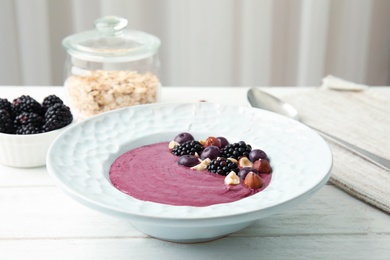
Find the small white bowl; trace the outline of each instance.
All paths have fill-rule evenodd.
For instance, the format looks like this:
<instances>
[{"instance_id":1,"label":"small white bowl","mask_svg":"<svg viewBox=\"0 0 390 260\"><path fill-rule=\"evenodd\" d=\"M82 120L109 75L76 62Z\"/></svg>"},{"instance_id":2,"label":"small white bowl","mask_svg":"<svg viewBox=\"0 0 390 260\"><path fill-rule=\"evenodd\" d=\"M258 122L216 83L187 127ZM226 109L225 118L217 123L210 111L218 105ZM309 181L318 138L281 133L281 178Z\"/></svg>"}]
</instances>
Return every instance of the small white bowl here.
<instances>
[{"instance_id":1,"label":"small white bowl","mask_svg":"<svg viewBox=\"0 0 390 260\"><path fill-rule=\"evenodd\" d=\"M54 139L62 133L66 129L77 120L74 118L72 123L65 127L52 131L38 134L22 135L0 133L0 163L7 166L24 168L44 166L46 163L46 155L49 148Z\"/></svg>"}]
</instances>

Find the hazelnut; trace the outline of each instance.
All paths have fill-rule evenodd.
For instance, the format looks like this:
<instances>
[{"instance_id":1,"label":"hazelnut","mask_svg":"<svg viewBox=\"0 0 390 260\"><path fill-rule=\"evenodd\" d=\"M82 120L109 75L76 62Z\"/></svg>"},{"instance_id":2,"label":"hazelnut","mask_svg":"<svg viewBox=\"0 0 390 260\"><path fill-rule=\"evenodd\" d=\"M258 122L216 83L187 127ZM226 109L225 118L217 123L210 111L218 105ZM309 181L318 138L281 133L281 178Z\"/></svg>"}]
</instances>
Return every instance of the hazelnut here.
<instances>
[{"instance_id":1,"label":"hazelnut","mask_svg":"<svg viewBox=\"0 0 390 260\"><path fill-rule=\"evenodd\" d=\"M252 167L256 169L260 173L271 173L272 171L272 169L268 161L264 159L259 159L254 162Z\"/></svg>"},{"instance_id":2,"label":"hazelnut","mask_svg":"<svg viewBox=\"0 0 390 260\"><path fill-rule=\"evenodd\" d=\"M231 171L225 178L224 180L225 184L230 185L236 185L240 183L240 179L234 171Z\"/></svg>"},{"instance_id":3,"label":"hazelnut","mask_svg":"<svg viewBox=\"0 0 390 260\"><path fill-rule=\"evenodd\" d=\"M253 163L246 157L245 156L241 157L238 161L238 166L242 168L247 167L252 167Z\"/></svg>"},{"instance_id":4,"label":"hazelnut","mask_svg":"<svg viewBox=\"0 0 390 260\"><path fill-rule=\"evenodd\" d=\"M253 172L249 172L245 178L244 181L244 185L248 188L254 189L259 188L263 186L263 181L260 176L256 174Z\"/></svg>"},{"instance_id":5,"label":"hazelnut","mask_svg":"<svg viewBox=\"0 0 390 260\"><path fill-rule=\"evenodd\" d=\"M238 162L235 158L226 158L230 161L235 163L239 163Z\"/></svg>"},{"instance_id":6,"label":"hazelnut","mask_svg":"<svg viewBox=\"0 0 390 260\"><path fill-rule=\"evenodd\" d=\"M221 143L220 142L217 138L213 137L209 137L204 141L206 142L202 145L205 147L210 146L217 146L219 148L221 147Z\"/></svg>"},{"instance_id":7,"label":"hazelnut","mask_svg":"<svg viewBox=\"0 0 390 260\"><path fill-rule=\"evenodd\" d=\"M208 158L202 161L198 164L190 168L193 170L203 171L204 170L208 168L206 167L210 164L211 160Z\"/></svg>"},{"instance_id":8,"label":"hazelnut","mask_svg":"<svg viewBox=\"0 0 390 260\"><path fill-rule=\"evenodd\" d=\"M168 146L170 150L174 149L179 143L176 142L176 141L173 141L169 142Z\"/></svg>"}]
</instances>

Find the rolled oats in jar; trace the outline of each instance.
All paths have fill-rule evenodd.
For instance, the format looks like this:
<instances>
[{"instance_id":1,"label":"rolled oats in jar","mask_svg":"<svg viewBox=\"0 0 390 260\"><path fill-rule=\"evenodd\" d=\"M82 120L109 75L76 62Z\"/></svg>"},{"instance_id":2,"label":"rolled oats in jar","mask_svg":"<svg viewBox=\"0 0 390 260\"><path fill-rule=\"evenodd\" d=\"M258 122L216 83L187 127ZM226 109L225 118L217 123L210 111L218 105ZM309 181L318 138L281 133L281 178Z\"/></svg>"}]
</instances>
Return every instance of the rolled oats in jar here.
<instances>
[{"instance_id":1,"label":"rolled oats in jar","mask_svg":"<svg viewBox=\"0 0 390 260\"><path fill-rule=\"evenodd\" d=\"M111 16L95 20L95 30L85 32L69 36L63 40L63 45L67 52L65 87L72 106L81 118L89 117L100 113L123 107L157 102L159 100L161 85L158 74L160 64L157 56L160 40L155 36L139 31L126 30L127 20L119 17Z\"/></svg>"}]
</instances>

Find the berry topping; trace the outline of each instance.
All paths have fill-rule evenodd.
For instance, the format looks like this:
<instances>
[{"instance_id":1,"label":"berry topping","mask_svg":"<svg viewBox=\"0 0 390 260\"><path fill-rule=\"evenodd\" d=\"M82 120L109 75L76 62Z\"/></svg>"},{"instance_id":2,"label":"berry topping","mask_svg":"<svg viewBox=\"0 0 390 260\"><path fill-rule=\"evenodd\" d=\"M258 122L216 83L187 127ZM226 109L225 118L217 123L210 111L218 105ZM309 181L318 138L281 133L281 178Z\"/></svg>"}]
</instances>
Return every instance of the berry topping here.
<instances>
[{"instance_id":1,"label":"berry topping","mask_svg":"<svg viewBox=\"0 0 390 260\"><path fill-rule=\"evenodd\" d=\"M218 158L211 161L207 168L209 172L217 173L217 174L225 176L229 174L232 170L233 171L237 173L239 171L237 163L235 163L225 158L221 157Z\"/></svg>"},{"instance_id":2,"label":"berry topping","mask_svg":"<svg viewBox=\"0 0 390 260\"><path fill-rule=\"evenodd\" d=\"M243 141L230 144L226 138L209 136L206 140L195 140L191 133L183 132L175 137L175 139L168 143L168 147L171 153L179 157L178 164L188 167L193 170L202 171L206 170L211 173L215 173L225 177L223 182L227 185L236 185L241 184L249 189L255 189L263 187L263 180L260 174L271 173L272 170L266 153L259 149L254 149L248 144Z\"/></svg>"},{"instance_id":3,"label":"berry topping","mask_svg":"<svg viewBox=\"0 0 390 260\"><path fill-rule=\"evenodd\" d=\"M204 160L207 158L211 159L211 160L215 159L220 156L220 149L216 146L207 146L203 151L200 156L201 159Z\"/></svg>"},{"instance_id":4,"label":"berry topping","mask_svg":"<svg viewBox=\"0 0 390 260\"><path fill-rule=\"evenodd\" d=\"M43 113L43 109L40 103L38 102L33 98L27 95L23 95L13 100L12 105L12 107L14 115L18 115L22 113L23 112L34 112L34 113L42 115Z\"/></svg>"},{"instance_id":5,"label":"berry topping","mask_svg":"<svg viewBox=\"0 0 390 260\"><path fill-rule=\"evenodd\" d=\"M220 142L220 148L223 148L229 144L228 140L224 137L217 137L217 138Z\"/></svg>"},{"instance_id":6,"label":"berry topping","mask_svg":"<svg viewBox=\"0 0 390 260\"><path fill-rule=\"evenodd\" d=\"M53 106L52 106L46 111L45 115L45 119L46 121L42 128L43 131L46 132L58 129L63 127L71 123L73 119L73 117L68 106L61 104L58 103Z\"/></svg>"},{"instance_id":7,"label":"berry topping","mask_svg":"<svg viewBox=\"0 0 390 260\"><path fill-rule=\"evenodd\" d=\"M41 128L35 126L30 124L26 125L21 125L21 126L17 128L16 133L18 135L24 135L35 134L42 133Z\"/></svg>"},{"instance_id":8,"label":"berry topping","mask_svg":"<svg viewBox=\"0 0 390 260\"><path fill-rule=\"evenodd\" d=\"M268 160L267 154L262 150L258 149L254 149L249 153L249 157L248 157L251 162L254 162L260 159L264 159Z\"/></svg>"},{"instance_id":9,"label":"berry topping","mask_svg":"<svg viewBox=\"0 0 390 260\"><path fill-rule=\"evenodd\" d=\"M9 113L9 115L12 117L13 116L12 107L11 101L10 103L7 99L4 99L0 98L0 109L4 110Z\"/></svg>"},{"instance_id":10,"label":"berry topping","mask_svg":"<svg viewBox=\"0 0 390 260\"><path fill-rule=\"evenodd\" d=\"M248 157L252 149L251 145L247 144L243 141L238 141L240 142L236 143L229 144L223 148L221 150L221 156L222 156L226 158L234 158L238 160L239 158L243 156Z\"/></svg>"},{"instance_id":11,"label":"berry topping","mask_svg":"<svg viewBox=\"0 0 390 260\"><path fill-rule=\"evenodd\" d=\"M16 129L17 128L20 126L25 125L32 125L37 127L40 128L42 127L45 121L43 117L33 112L23 112L17 116L16 117L14 121L14 125Z\"/></svg>"},{"instance_id":12,"label":"berry topping","mask_svg":"<svg viewBox=\"0 0 390 260\"><path fill-rule=\"evenodd\" d=\"M63 104L63 102L58 96L54 95L48 95L50 96L45 97L42 103L42 106L45 112L48 108L55 105L55 104L60 103L58 104Z\"/></svg>"},{"instance_id":13,"label":"berry topping","mask_svg":"<svg viewBox=\"0 0 390 260\"><path fill-rule=\"evenodd\" d=\"M180 144L190 141L194 140L194 138L190 133L184 132L179 134L174 138L174 142L175 141Z\"/></svg>"},{"instance_id":14,"label":"berry topping","mask_svg":"<svg viewBox=\"0 0 390 260\"><path fill-rule=\"evenodd\" d=\"M198 158L196 156L192 155L182 155L178 160L178 164L181 165L188 167L192 167L200 163Z\"/></svg>"},{"instance_id":15,"label":"berry topping","mask_svg":"<svg viewBox=\"0 0 390 260\"><path fill-rule=\"evenodd\" d=\"M201 154L203 150L203 145L198 141L192 140L183 143L176 146L172 149L172 153L178 156L186 155L190 155Z\"/></svg>"},{"instance_id":16,"label":"berry topping","mask_svg":"<svg viewBox=\"0 0 390 260\"><path fill-rule=\"evenodd\" d=\"M0 132L2 133L13 134L15 133L15 129L14 129L12 117L10 115L6 110L2 109L0 109Z\"/></svg>"}]
</instances>

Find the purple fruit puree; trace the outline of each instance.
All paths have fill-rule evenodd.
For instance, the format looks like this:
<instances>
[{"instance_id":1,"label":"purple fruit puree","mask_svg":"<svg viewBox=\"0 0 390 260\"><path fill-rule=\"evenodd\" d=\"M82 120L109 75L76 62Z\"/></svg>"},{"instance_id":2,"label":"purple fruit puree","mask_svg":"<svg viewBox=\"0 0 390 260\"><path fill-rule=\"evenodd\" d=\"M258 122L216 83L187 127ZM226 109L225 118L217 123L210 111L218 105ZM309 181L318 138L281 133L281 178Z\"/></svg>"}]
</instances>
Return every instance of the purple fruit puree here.
<instances>
[{"instance_id":1,"label":"purple fruit puree","mask_svg":"<svg viewBox=\"0 0 390 260\"><path fill-rule=\"evenodd\" d=\"M228 185L224 184L224 176L208 172L207 170L201 171L193 170L177 163L179 157L171 154L168 148L168 142L164 142L143 146L127 152L117 158L110 168L109 176L112 183L119 190L135 198L140 200L172 205L185 206L205 206L236 201L263 190L269 183L271 179L271 174L265 174L261 175L264 182L263 187L255 190L246 188L243 184L233 185Z\"/></svg>"}]
</instances>

